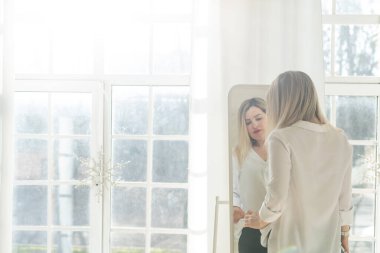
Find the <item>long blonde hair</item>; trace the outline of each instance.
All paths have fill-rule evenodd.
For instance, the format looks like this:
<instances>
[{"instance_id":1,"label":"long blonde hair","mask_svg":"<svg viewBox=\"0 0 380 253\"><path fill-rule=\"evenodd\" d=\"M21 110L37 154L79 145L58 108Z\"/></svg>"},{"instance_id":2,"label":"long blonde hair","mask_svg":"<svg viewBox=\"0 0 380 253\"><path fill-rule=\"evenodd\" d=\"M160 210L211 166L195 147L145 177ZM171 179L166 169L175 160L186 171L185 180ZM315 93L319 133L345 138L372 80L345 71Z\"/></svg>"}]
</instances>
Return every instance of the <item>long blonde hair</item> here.
<instances>
[{"instance_id":1,"label":"long blonde hair","mask_svg":"<svg viewBox=\"0 0 380 253\"><path fill-rule=\"evenodd\" d=\"M238 137L239 141L235 149L235 153L238 160L239 166L241 166L246 157L253 146L257 145L256 140L252 139L249 134L247 130L245 119L247 111L252 107L256 107L266 113L266 104L264 99L255 97L250 99L245 100L240 106L238 114Z\"/></svg>"},{"instance_id":2,"label":"long blonde hair","mask_svg":"<svg viewBox=\"0 0 380 253\"><path fill-rule=\"evenodd\" d=\"M306 121L311 121L316 118L320 124L328 123L321 110L318 100L318 96L311 78L306 74L300 71L288 71L279 75L273 82L267 95L267 102L268 108L267 112L268 122L268 129L267 133L269 134L272 130L287 127L301 120Z\"/></svg>"}]
</instances>

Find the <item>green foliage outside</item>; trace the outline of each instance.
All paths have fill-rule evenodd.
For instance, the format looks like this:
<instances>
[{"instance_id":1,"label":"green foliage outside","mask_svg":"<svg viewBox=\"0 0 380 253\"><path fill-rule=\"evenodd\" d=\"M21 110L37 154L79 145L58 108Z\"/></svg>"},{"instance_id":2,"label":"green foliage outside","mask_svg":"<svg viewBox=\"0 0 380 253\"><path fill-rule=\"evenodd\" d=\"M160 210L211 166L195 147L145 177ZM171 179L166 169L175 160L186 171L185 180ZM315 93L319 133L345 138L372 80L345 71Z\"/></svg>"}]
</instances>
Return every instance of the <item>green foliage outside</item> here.
<instances>
[{"instance_id":1,"label":"green foliage outside","mask_svg":"<svg viewBox=\"0 0 380 253\"><path fill-rule=\"evenodd\" d=\"M46 253L47 249L46 246L42 246L24 245L15 245L12 252L15 253Z\"/></svg>"},{"instance_id":2,"label":"green foliage outside","mask_svg":"<svg viewBox=\"0 0 380 253\"><path fill-rule=\"evenodd\" d=\"M45 253L47 252L47 248L46 246L32 245L15 245L13 248L13 249L12 253ZM87 249L88 248L78 247L73 247L73 249L72 253L89 253ZM53 248L52 253L58 253L58 252L57 248Z\"/></svg>"}]
</instances>

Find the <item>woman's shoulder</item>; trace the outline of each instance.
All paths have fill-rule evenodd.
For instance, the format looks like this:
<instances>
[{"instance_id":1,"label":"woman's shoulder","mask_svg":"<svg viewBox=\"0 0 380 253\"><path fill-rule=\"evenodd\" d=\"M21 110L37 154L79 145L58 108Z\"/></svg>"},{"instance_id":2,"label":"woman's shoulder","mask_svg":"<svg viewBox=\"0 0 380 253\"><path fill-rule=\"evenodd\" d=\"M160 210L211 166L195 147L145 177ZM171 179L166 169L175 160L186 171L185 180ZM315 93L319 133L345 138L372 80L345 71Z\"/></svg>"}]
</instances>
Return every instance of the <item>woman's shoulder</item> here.
<instances>
[{"instance_id":1,"label":"woman's shoulder","mask_svg":"<svg viewBox=\"0 0 380 253\"><path fill-rule=\"evenodd\" d=\"M267 141L268 140L269 141L276 140L274 139L279 140L283 142L286 142L286 137L289 133L289 127L285 127L287 128L275 129L268 135Z\"/></svg>"},{"instance_id":2,"label":"woman's shoulder","mask_svg":"<svg viewBox=\"0 0 380 253\"><path fill-rule=\"evenodd\" d=\"M344 130L340 128L334 126L328 123L329 129L329 131L336 135L339 138L341 138L348 141L348 136Z\"/></svg>"}]
</instances>

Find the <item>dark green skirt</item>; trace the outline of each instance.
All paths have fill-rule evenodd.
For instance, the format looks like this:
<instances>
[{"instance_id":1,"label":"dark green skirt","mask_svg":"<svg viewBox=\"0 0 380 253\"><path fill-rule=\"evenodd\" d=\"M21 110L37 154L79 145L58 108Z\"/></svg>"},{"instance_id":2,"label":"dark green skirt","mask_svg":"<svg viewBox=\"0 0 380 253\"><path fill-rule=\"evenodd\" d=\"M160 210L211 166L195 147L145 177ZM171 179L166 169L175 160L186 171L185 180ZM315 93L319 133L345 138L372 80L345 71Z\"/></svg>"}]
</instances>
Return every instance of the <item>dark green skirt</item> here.
<instances>
[{"instance_id":1,"label":"dark green skirt","mask_svg":"<svg viewBox=\"0 0 380 253\"><path fill-rule=\"evenodd\" d=\"M243 228L238 244L239 253L267 253L267 248L263 247L260 242L260 239L261 235L260 230L255 229L251 228Z\"/></svg>"}]
</instances>

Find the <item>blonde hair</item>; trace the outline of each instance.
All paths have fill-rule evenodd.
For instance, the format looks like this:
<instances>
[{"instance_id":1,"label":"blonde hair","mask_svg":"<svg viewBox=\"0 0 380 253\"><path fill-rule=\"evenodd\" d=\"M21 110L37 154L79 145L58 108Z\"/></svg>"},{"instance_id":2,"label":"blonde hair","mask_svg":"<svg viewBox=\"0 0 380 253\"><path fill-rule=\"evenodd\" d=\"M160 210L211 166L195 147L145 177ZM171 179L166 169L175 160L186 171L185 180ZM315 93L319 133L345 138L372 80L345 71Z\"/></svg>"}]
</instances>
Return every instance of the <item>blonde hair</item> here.
<instances>
[{"instance_id":1,"label":"blonde hair","mask_svg":"<svg viewBox=\"0 0 380 253\"><path fill-rule=\"evenodd\" d=\"M243 162L246 158L249 152L253 146L257 145L256 140L252 139L249 134L247 130L245 118L247 111L252 107L256 107L266 113L266 104L263 98L254 98L245 100L240 106L238 114L238 137L239 141L235 149L235 153L238 160L239 166L241 166Z\"/></svg>"},{"instance_id":2,"label":"blonde hair","mask_svg":"<svg viewBox=\"0 0 380 253\"><path fill-rule=\"evenodd\" d=\"M267 133L271 133L271 130L288 127L300 120L307 121L311 121L316 118L320 124L328 123L321 110L318 100L318 96L312 80L307 74L300 71L288 71L279 75L273 82L267 95L267 102L268 108L267 112L268 122L268 129Z\"/></svg>"}]
</instances>

